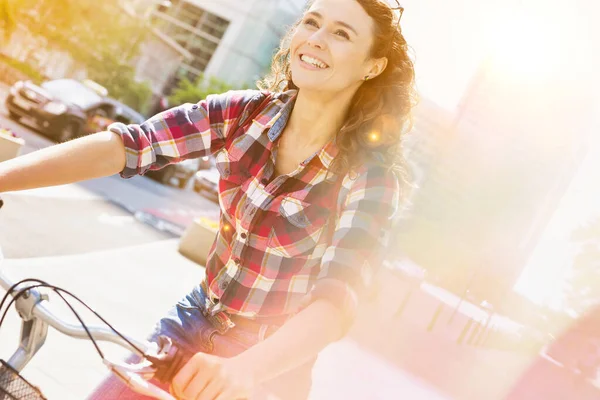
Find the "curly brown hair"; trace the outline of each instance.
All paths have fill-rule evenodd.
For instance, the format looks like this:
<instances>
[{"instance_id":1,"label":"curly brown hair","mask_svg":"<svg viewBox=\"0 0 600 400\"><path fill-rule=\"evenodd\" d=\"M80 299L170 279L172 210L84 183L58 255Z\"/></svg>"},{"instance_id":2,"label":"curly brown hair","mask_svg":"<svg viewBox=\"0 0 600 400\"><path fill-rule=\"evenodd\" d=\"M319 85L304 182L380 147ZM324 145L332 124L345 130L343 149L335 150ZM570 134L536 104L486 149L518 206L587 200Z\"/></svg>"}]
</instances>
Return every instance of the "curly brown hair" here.
<instances>
[{"instance_id":1,"label":"curly brown hair","mask_svg":"<svg viewBox=\"0 0 600 400\"><path fill-rule=\"evenodd\" d=\"M384 71L378 76L363 83L357 91L353 99L344 124L336 139L339 150L331 169L337 172L353 171L367 160L373 160L397 172L403 184L409 184L408 171L402 149L402 141L404 134L412 128L412 108L416 105L417 95L414 87L415 79L414 65L409 55L409 47L402 34L397 15L384 0L356 0L374 21L374 40L370 55L374 58L388 57L388 64ZM294 32L302 19L294 24L281 41L280 48L273 58L271 72L262 80L257 83L260 89L276 92L299 88L292 82L290 56L290 43ZM314 0L307 4L308 9Z\"/></svg>"}]
</instances>

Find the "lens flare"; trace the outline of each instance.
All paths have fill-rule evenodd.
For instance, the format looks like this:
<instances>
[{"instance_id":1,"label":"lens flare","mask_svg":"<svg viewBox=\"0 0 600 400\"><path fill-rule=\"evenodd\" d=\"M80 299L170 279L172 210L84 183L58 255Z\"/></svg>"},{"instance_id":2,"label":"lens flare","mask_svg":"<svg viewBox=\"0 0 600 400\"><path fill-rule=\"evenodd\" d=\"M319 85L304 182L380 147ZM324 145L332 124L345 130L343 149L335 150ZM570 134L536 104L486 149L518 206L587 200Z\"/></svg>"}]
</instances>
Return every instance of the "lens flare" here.
<instances>
[{"instance_id":1,"label":"lens flare","mask_svg":"<svg viewBox=\"0 0 600 400\"><path fill-rule=\"evenodd\" d=\"M375 131L369 134L368 138L371 143L376 143L380 141L381 136L379 132L375 132Z\"/></svg>"}]
</instances>

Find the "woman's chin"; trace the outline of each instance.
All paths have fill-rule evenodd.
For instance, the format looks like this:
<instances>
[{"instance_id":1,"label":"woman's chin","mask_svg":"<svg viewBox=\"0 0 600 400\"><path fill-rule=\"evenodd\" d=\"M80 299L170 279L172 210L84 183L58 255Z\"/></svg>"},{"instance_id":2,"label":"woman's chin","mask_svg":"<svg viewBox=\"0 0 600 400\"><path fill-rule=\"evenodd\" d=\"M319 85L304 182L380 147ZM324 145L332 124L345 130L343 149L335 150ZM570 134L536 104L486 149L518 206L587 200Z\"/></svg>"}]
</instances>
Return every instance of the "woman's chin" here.
<instances>
[{"instance_id":1,"label":"woman's chin","mask_svg":"<svg viewBox=\"0 0 600 400\"><path fill-rule=\"evenodd\" d=\"M294 76L293 81L294 85L300 89L314 91L312 90L317 90L321 91L325 89L325 85L312 77L298 76L299 77Z\"/></svg>"}]
</instances>

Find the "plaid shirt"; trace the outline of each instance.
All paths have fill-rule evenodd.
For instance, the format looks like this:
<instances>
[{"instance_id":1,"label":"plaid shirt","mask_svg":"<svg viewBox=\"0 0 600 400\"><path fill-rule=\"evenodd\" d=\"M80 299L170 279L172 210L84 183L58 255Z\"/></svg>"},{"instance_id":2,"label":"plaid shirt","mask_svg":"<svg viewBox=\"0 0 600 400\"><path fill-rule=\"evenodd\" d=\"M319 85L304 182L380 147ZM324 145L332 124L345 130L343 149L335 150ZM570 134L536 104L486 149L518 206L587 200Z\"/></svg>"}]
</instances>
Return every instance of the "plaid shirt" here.
<instances>
[{"instance_id":1,"label":"plaid shirt","mask_svg":"<svg viewBox=\"0 0 600 400\"><path fill-rule=\"evenodd\" d=\"M219 187L221 215L220 229L209 253L206 269L206 278L209 294L215 301L210 307L213 314L223 311L255 319L293 315L319 297L329 300L341 310L349 322L354 318L357 305L357 296L370 276L369 265L376 267L381 263L381 251L389 235L391 219L398 207L399 184L395 174L380 166L366 165L354 174L342 176L327 172L337 152L335 141L330 142L288 175L275 176L275 162L278 139L287 122L295 101L296 91L273 94L269 103L260 110L256 109L265 99L265 93L247 90L209 96L196 104L185 104L160 113L140 125L112 124L108 129L121 135L126 149L126 165L120 176L125 178L187 159L214 154L221 177ZM244 121L252 111L258 111L253 121Z\"/></svg>"}]
</instances>

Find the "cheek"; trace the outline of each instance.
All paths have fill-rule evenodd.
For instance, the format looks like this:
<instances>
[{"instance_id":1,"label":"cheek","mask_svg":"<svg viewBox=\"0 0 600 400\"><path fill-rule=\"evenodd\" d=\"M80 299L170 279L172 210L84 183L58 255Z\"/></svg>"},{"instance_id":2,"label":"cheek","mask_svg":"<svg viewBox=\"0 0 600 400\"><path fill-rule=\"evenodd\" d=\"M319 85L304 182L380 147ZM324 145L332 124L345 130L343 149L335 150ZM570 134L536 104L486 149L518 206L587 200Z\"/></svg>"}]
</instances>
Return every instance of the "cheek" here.
<instances>
[{"instance_id":1,"label":"cheek","mask_svg":"<svg viewBox=\"0 0 600 400\"><path fill-rule=\"evenodd\" d=\"M363 64L363 58L355 52L344 49L339 50L334 55L336 70L348 77L352 77L361 75L362 68Z\"/></svg>"},{"instance_id":2,"label":"cheek","mask_svg":"<svg viewBox=\"0 0 600 400\"><path fill-rule=\"evenodd\" d=\"M301 28L297 28L292 36L290 44L290 48L294 53L297 48L300 45L307 40L306 35Z\"/></svg>"}]
</instances>

